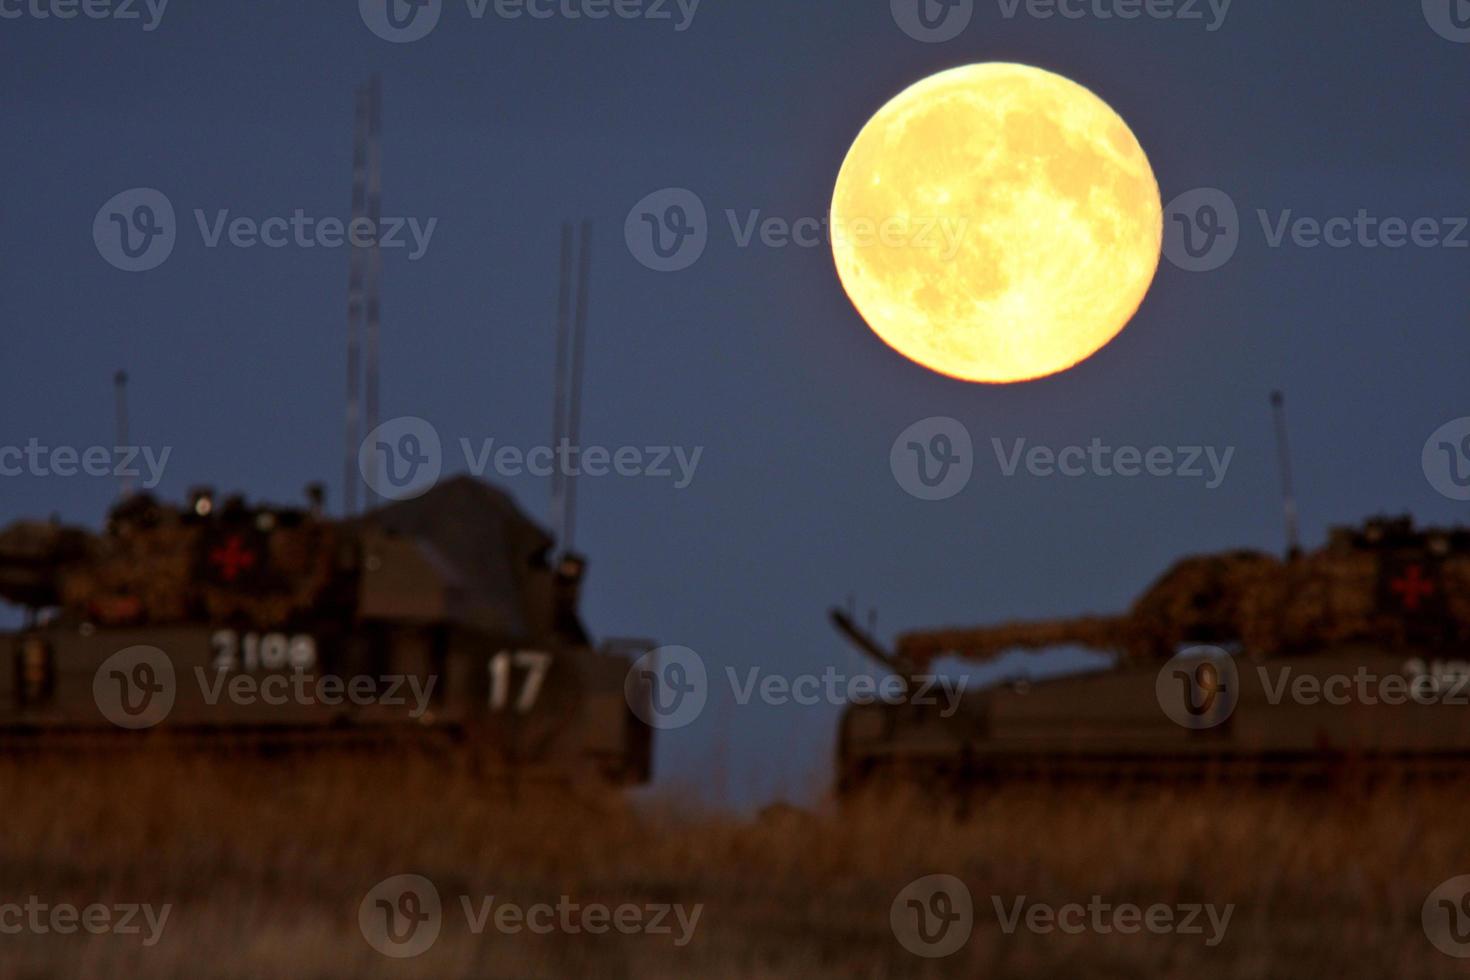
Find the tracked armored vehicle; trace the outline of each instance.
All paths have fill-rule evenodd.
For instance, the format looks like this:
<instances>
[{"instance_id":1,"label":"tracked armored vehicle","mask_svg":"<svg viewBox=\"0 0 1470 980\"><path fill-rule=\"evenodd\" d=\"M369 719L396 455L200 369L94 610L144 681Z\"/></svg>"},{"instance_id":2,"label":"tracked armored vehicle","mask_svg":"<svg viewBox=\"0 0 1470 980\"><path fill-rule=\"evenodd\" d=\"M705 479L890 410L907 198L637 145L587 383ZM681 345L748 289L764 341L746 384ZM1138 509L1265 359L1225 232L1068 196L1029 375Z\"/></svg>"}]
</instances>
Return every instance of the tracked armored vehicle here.
<instances>
[{"instance_id":1,"label":"tracked armored vehicle","mask_svg":"<svg viewBox=\"0 0 1470 980\"><path fill-rule=\"evenodd\" d=\"M9 746L110 745L141 738L208 746L314 747L408 742L465 754L489 769L636 784L649 778L652 736L623 695L625 674L645 644L626 642L594 647L576 609L585 562L574 554L552 559L553 540L500 491L478 480L458 477L423 494L346 520L325 517L319 489L299 508L256 506L198 489L182 507L137 494L122 499L101 533L49 523L19 522L0 532L0 598L28 609L26 628L0 638L0 744Z\"/></svg>"},{"instance_id":2,"label":"tracked armored vehicle","mask_svg":"<svg viewBox=\"0 0 1470 980\"><path fill-rule=\"evenodd\" d=\"M943 656L984 662L1006 652L1081 648L1112 655L1112 668L1078 676L1002 685L967 695L949 718L937 706L908 703L852 706L842 721L838 762L840 790L852 791L887 777L909 781L965 784L1007 777L1171 778L1242 775L1255 778L1321 776L1348 769L1378 774L1470 774L1470 663L1463 659L1470 639L1470 528L1416 528L1409 518L1376 518L1356 527L1335 528L1322 548L1285 557L1249 551L1187 557L1166 572L1124 615L912 632L901 636L890 652L840 612L832 613L837 627L863 650L910 680L927 674Z\"/></svg>"}]
</instances>

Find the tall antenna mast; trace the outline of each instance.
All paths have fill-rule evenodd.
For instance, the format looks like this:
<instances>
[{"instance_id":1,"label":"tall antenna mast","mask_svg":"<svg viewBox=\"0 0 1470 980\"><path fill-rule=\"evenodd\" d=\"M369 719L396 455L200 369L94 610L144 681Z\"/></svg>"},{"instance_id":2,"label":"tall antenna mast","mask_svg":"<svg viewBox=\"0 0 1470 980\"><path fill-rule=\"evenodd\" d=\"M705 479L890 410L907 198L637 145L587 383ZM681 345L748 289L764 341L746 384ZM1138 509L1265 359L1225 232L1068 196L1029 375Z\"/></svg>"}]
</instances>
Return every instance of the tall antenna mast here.
<instances>
[{"instance_id":1,"label":"tall antenna mast","mask_svg":"<svg viewBox=\"0 0 1470 980\"><path fill-rule=\"evenodd\" d=\"M1297 558L1301 552L1298 521L1298 512L1293 480L1285 414L1284 397L1282 391L1273 391L1271 395L1278 453L1278 460L1282 484L1283 504L1288 558Z\"/></svg>"},{"instance_id":2,"label":"tall antenna mast","mask_svg":"<svg viewBox=\"0 0 1470 980\"><path fill-rule=\"evenodd\" d=\"M114 376L115 398L116 447L121 451L129 448L129 423L127 399L128 374L124 371L119 369ZM133 494L132 476L119 474L119 498L125 499ZM127 468L123 468L124 474Z\"/></svg>"},{"instance_id":3,"label":"tall antenna mast","mask_svg":"<svg viewBox=\"0 0 1470 980\"><path fill-rule=\"evenodd\" d=\"M568 413L568 432L571 445L580 449L581 403L583 384L585 336L586 331L591 254L592 221L584 220L581 224L580 246L578 256L578 279ZM566 490L566 520L564 552L571 552L574 546L576 511L576 478L574 474L568 474Z\"/></svg>"},{"instance_id":4,"label":"tall antenna mast","mask_svg":"<svg viewBox=\"0 0 1470 980\"><path fill-rule=\"evenodd\" d=\"M361 435L360 428L359 388L361 372L360 357L360 335L363 312L363 291L365 256L350 234L349 281L347 315L347 352L346 419L343 496L345 516L354 516L357 509L357 491L360 480L358 472L358 457ZM355 91L352 209L353 225L366 211L368 102L365 89L360 85Z\"/></svg>"},{"instance_id":5,"label":"tall antenna mast","mask_svg":"<svg viewBox=\"0 0 1470 980\"><path fill-rule=\"evenodd\" d=\"M366 325L365 403L367 432L371 432L379 425L379 357L381 254L379 243L381 219L381 79L375 72L368 83L368 178L367 213L373 236L369 254L367 292ZM376 493L369 486L365 492L368 506L376 502Z\"/></svg>"},{"instance_id":6,"label":"tall antenna mast","mask_svg":"<svg viewBox=\"0 0 1470 980\"><path fill-rule=\"evenodd\" d=\"M572 293L571 274L573 259L573 231L571 223L563 223L561 231L560 258L556 321L555 367L552 446L554 454L559 454L561 445L567 433L567 403L566 390L571 298ZM553 534L558 544L564 540L566 519L565 478L558 455L554 461L551 479L550 521Z\"/></svg>"},{"instance_id":7,"label":"tall antenna mast","mask_svg":"<svg viewBox=\"0 0 1470 980\"><path fill-rule=\"evenodd\" d=\"M591 253L591 221L581 222L580 240L575 249L572 223L563 223L561 234L560 269L556 327L556 355L553 418L553 450L558 455L553 467L551 495L551 526L561 553L571 552L574 543L576 492L575 477L563 470L561 450L563 444L580 449L580 428ZM572 282L574 264L576 268L575 303Z\"/></svg>"}]
</instances>

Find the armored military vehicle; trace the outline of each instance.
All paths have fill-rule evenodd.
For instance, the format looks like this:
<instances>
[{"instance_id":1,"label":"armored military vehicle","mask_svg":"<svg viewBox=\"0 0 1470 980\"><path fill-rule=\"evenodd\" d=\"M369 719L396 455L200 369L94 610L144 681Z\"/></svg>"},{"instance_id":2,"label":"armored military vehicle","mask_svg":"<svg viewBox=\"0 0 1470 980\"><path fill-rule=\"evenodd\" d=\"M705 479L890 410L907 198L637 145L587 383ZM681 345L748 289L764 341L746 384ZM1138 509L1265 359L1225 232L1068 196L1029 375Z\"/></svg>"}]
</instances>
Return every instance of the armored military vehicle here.
<instances>
[{"instance_id":1,"label":"armored military vehicle","mask_svg":"<svg viewBox=\"0 0 1470 980\"><path fill-rule=\"evenodd\" d=\"M834 624L863 650L909 681L913 692L943 656L985 661L1012 650L1088 649L1112 655L1109 669L1043 681L1008 683L966 695L947 718L944 705L912 700L851 706L841 723L838 787L852 791L878 778L961 784L1011 776L1158 777L1245 775L1262 778L1323 775L1348 767L1361 771L1470 774L1470 661L1464 660L1470 633L1470 528L1416 528L1406 518L1373 518L1360 526L1335 528L1322 548L1284 558L1250 550L1185 558L1169 570L1122 615L911 632L887 651L842 611L833 611Z\"/></svg>"},{"instance_id":2,"label":"armored military vehicle","mask_svg":"<svg viewBox=\"0 0 1470 980\"><path fill-rule=\"evenodd\" d=\"M637 783L649 777L652 737L624 697L624 675L646 644L627 641L594 649L576 608L586 562L574 553L552 558L553 541L500 490L465 476L444 481L422 496L382 506L354 519L328 519L316 487L302 508L262 506L196 489L182 507L134 493L113 508L101 533L54 523L20 522L0 532L0 598L28 609L26 628L0 638L0 744L111 743L127 738L270 746L442 742L497 770Z\"/></svg>"}]
</instances>

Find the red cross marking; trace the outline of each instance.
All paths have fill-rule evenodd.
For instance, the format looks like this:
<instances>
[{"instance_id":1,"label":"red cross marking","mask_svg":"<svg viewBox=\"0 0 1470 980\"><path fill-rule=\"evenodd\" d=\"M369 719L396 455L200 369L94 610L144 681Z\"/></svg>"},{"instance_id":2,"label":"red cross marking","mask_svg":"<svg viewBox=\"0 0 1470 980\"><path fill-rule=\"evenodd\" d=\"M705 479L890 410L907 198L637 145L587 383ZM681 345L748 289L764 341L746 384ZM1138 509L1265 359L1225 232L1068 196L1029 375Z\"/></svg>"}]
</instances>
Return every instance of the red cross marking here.
<instances>
[{"instance_id":1,"label":"red cross marking","mask_svg":"<svg viewBox=\"0 0 1470 980\"><path fill-rule=\"evenodd\" d=\"M1405 609L1412 611L1419 609L1422 600L1427 598L1435 592L1435 585L1425 577L1420 567L1416 565L1410 567L1390 584L1391 589L1399 595Z\"/></svg>"},{"instance_id":2,"label":"red cross marking","mask_svg":"<svg viewBox=\"0 0 1470 980\"><path fill-rule=\"evenodd\" d=\"M208 559L219 568L222 578L228 582L233 582L241 572L253 568L257 560L254 553L242 547L242 539L238 534L229 538L226 546L214 549Z\"/></svg>"}]
</instances>

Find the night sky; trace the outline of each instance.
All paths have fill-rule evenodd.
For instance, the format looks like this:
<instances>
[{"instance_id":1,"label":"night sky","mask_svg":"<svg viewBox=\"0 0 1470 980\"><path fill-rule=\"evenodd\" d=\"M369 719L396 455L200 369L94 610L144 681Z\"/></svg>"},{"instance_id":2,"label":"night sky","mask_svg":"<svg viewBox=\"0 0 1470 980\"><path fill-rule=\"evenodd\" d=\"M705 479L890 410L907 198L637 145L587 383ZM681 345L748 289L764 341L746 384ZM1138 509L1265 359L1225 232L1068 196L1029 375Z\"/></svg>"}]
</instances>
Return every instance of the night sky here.
<instances>
[{"instance_id":1,"label":"night sky","mask_svg":"<svg viewBox=\"0 0 1470 980\"><path fill-rule=\"evenodd\" d=\"M447 0L435 31L417 42L393 45L371 33L353 3L170 3L154 31L141 21L37 19L15 0L1 0L0 67L3 364L0 368L0 445L112 445L112 372L130 371L134 442L173 450L159 494L176 499L195 483L291 503L316 479L340 502L347 250L205 247L192 215L349 217L353 88L375 70L384 77L384 214L439 220L424 256L384 253L383 415L430 419L455 458L460 437L530 448L549 441L559 223L588 217L595 227L583 436L587 445L704 447L691 485L651 477L583 479L577 544L591 559L584 613L597 636L641 635L698 650L718 681L728 667L796 674L869 668L828 628L824 611L850 593L879 610L879 631L1122 608L1174 559L1196 550L1282 546L1268 393L1286 389L1306 540L1381 510L1448 524L1465 506L1435 491L1420 466L1425 439L1441 424L1467 414L1466 230L1455 247L1271 247L1259 216L1440 218L1470 215L1470 112L1463 96L1470 46L1437 34L1419 3L1235 2L1223 21L1146 18L1043 18L981 0L966 31L942 44L907 37L883 0L704 0L682 32L677 4L670 20L471 17L463 0ZM895 355L866 328L841 291L828 248L738 246L725 216L824 217L843 154L870 114L907 85L946 67L996 59L1042 66L1088 86L1123 116L1150 157L1165 202L1200 186L1225 190L1240 210L1240 249L1221 269L1193 274L1164 261L1140 312L1119 338L1081 366L1038 383L978 387L938 376ZM838 707L738 707L723 681L702 719L660 739L660 780L714 799L810 798L828 779ZM1002 476L990 439L1062 447L1094 439L1113 445L1236 448L1226 479ZM158 269L128 274L104 262L92 238L93 217L109 197L135 186L160 189L179 213L178 244ZM975 477L959 495L933 503L908 495L890 472L889 450L901 430L932 415L959 419L975 438ZM649 271L628 250L623 223L638 200L668 186L692 189L709 210L709 247L688 270ZM109 478L0 477L0 522L52 513L95 526L117 490ZM537 520L546 519L547 481L526 476L499 480Z\"/></svg>"}]
</instances>

